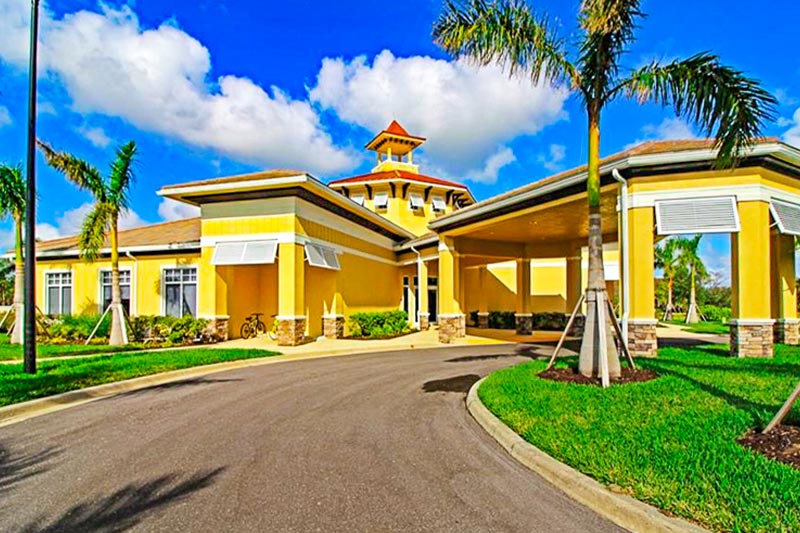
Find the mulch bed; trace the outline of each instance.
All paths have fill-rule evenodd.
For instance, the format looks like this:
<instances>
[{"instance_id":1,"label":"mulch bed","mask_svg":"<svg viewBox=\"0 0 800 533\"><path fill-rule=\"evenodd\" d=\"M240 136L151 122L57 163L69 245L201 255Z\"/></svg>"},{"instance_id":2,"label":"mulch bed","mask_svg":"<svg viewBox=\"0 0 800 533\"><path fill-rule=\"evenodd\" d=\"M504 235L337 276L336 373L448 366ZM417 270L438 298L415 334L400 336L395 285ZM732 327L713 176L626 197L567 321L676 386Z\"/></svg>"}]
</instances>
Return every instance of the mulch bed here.
<instances>
[{"instance_id":1,"label":"mulch bed","mask_svg":"<svg viewBox=\"0 0 800 533\"><path fill-rule=\"evenodd\" d=\"M601 386L601 379L587 377L580 374L575 368L555 368L541 372L537 375L541 378L553 381L572 383L584 385L592 385ZM644 382L656 379L658 376L654 371L640 369L634 370L622 367L620 378L611 378L611 384L621 385L631 383Z\"/></svg>"},{"instance_id":2,"label":"mulch bed","mask_svg":"<svg viewBox=\"0 0 800 533\"><path fill-rule=\"evenodd\" d=\"M788 464L800 471L800 427L788 425L780 425L767 434L751 432L739 440L740 444L748 448L769 458Z\"/></svg>"}]
</instances>

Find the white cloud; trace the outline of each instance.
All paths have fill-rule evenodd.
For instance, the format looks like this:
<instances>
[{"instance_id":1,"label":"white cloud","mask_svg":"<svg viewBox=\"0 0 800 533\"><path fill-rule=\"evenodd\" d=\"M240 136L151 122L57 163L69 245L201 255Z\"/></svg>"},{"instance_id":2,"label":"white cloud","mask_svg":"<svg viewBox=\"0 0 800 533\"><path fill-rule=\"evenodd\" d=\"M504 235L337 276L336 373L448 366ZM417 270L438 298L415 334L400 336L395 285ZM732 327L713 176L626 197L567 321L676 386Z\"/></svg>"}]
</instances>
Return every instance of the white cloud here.
<instances>
[{"instance_id":1,"label":"white cloud","mask_svg":"<svg viewBox=\"0 0 800 533\"><path fill-rule=\"evenodd\" d=\"M793 106L798 103L798 99L790 94L788 90L781 88L779 88L774 91L774 95L778 102L778 105L783 106Z\"/></svg>"},{"instance_id":2,"label":"white cloud","mask_svg":"<svg viewBox=\"0 0 800 533\"><path fill-rule=\"evenodd\" d=\"M444 169L448 174L483 180L491 157L496 158L490 163L508 162L509 152L503 151L504 145L520 135L533 135L566 116L563 105L568 96L567 91L545 86L533 86L528 79L511 79L498 67L475 68L462 61L455 62L423 57L398 58L386 49L370 62L365 55L350 60L325 58L315 86L310 90L310 99L325 109L333 110L344 121L362 126L373 132L380 131L395 118L413 134L423 135L429 139L424 148L426 156L434 166Z\"/></svg>"},{"instance_id":3,"label":"white cloud","mask_svg":"<svg viewBox=\"0 0 800 533\"><path fill-rule=\"evenodd\" d=\"M642 137L624 147L630 148L644 142L658 140L671 140L692 139L697 137L696 133L690 125L682 119L675 117L668 117L658 124L648 124L641 128Z\"/></svg>"},{"instance_id":4,"label":"white cloud","mask_svg":"<svg viewBox=\"0 0 800 533\"><path fill-rule=\"evenodd\" d=\"M197 217L200 216L200 210L198 207L166 198L164 198L159 205L158 210L158 214L163 220L168 221Z\"/></svg>"},{"instance_id":5,"label":"white cloud","mask_svg":"<svg viewBox=\"0 0 800 533\"><path fill-rule=\"evenodd\" d=\"M549 146L548 155L540 154L537 158L538 162L541 163L544 168L553 172L556 172L562 169L562 164L566 156L566 146L558 144L552 144Z\"/></svg>"},{"instance_id":6,"label":"white cloud","mask_svg":"<svg viewBox=\"0 0 800 533\"><path fill-rule=\"evenodd\" d=\"M7 107L3 106L0 106L0 129L6 126L10 126L13 122L12 118L9 111Z\"/></svg>"},{"instance_id":7,"label":"white cloud","mask_svg":"<svg viewBox=\"0 0 800 533\"><path fill-rule=\"evenodd\" d=\"M786 125L790 126L788 130L784 133L783 138L784 141L795 146L800 147L800 107L794 113L791 120L787 121L782 125L786 126Z\"/></svg>"},{"instance_id":8,"label":"white cloud","mask_svg":"<svg viewBox=\"0 0 800 533\"><path fill-rule=\"evenodd\" d=\"M76 208L65 211L61 216L56 217L55 224L47 224L45 223L37 225L37 238L46 240L75 235L79 234L84 220L86 216L91 210L93 205L90 201ZM119 229L124 230L146 225L149 223L142 219L136 212L129 210L120 217L119 224Z\"/></svg>"},{"instance_id":9,"label":"white cloud","mask_svg":"<svg viewBox=\"0 0 800 533\"><path fill-rule=\"evenodd\" d=\"M506 147L502 147L495 153L488 158L483 168L477 171L471 171L466 176L467 180L479 183L492 184L496 182L501 169L517 160L516 156L510 148Z\"/></svg>"},{"instance_id":10,"label":"white cloud","mask_svg":"<svg viewBox=\"0 0 800 533\"><path fill-rule=\"evenodd\" d=\"M116 10L100 3L101 12L80 11L56 20L46 9L42 14L41 49L40 62L43 68L61 82L72 99L75 111L87 114L95 113L120 117L139 128L179 139L193 145L210 149L239 161L259 165L298 167L315 172L339 172L353 167L358 162L349 151L336 146L321 125L319 116L310 103L293 99L275 86L266 91L249 79L227 75L213 83L208 78L211 68L210 52L201 43L168 21L155 28L142 28L133 10L127 5ZM27 60L27 3L16 0L0 0L0 59L22 68Z\"/></svg>"},{"instance_id":11,"label":"white cloud","mask_svg":"<svg viewBox=\"0 0 800 533\"><path fill-rule=\"evenodd\" d=\"M77 129L78 132L95 146L99 148L106 148L111 144L112 140L101 127L95 127L83 126Z\"/></svg>"}]
</instances>

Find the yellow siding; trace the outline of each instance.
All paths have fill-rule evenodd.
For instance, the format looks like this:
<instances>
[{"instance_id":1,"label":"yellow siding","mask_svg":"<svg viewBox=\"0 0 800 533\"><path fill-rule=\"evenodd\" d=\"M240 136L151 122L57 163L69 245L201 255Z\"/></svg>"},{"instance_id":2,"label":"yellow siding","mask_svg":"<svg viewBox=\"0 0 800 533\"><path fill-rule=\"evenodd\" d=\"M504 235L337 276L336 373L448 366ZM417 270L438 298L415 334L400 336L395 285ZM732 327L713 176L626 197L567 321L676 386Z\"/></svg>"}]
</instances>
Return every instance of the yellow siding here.
<instances>
[{"instance_id":1,"label":"yellow siding","mask_svg":"<svg viewBox=\"0 0 800 533\"><path fill-rule=\"evenodd\" d=\"M282 233L294 232L303 233L296 222L296 217L292 214L264 217L255 216L251 217L203 219L201 229L203 237L216 236L247 235L249 234Z\"/></svg>"},{"instance_id":2,"label":"yellow siding","mask_svg":"<svg viewBox=\"0 0 800 533\"><path fill-rule=\"evenodd\" d=\"M383 258L390 261L395 261L396 255L391 249L373 244L327 225L300 218L298 220L298 227L303 228L303 234L332 244L346 247Z\"/></svg>"}]
</instances>

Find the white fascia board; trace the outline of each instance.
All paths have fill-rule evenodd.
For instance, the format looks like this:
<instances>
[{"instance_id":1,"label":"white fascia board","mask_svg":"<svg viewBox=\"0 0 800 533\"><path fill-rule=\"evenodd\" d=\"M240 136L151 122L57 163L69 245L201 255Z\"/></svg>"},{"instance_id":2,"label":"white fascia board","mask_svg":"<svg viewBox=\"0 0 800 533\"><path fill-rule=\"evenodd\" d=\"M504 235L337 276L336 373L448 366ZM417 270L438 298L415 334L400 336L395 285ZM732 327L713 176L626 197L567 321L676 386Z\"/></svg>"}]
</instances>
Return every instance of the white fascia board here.
<instances>
[{"instance_id":1,"label":"white fascia board","mask_svg":"<svg viewBox=\"0 0 800 533\"><path fill-rule=\"evenodd\" d=\"M307 174L300 175L247 181L219 183L162 189L156 193L160 196L168 197L178 195L201 193L210 193L222 191L233 188L240 190L245 189L245 190L261 188L278 185L286 185L304 183L315 179Z\"/></svg>"},{"instance_id":2,"label":"white fascia board","mask_svg":"<svg viewBox=\"0 0 800 533\"><path fill-rule=\"evenodd\" d=\"M129 252L132 254L136 253L169 252L175 252L197 250L201 248L200 240L195 242L187 243L164 245L152 245L128 247L119 247L119 253L124 254ZM81 251L74 249L69 250L45 251L36 253L36 258L53 258L79 256ZM111 253L111 248L104 248L98 252L102 255ZM3 257L14 257L14 254L9 254Z\"/></svg>"}]
</instances>

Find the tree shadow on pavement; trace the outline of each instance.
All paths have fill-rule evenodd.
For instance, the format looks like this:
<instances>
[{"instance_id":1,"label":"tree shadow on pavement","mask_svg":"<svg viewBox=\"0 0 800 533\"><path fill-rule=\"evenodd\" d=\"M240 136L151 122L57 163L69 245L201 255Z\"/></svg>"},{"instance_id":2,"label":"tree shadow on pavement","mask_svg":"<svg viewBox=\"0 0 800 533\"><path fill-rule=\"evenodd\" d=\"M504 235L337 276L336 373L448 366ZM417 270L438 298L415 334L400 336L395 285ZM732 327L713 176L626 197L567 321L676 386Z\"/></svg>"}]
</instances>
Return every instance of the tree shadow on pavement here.
<instances>
[{"instance_id":1,"label":"tree shadow on pavement","mask_svg":"<svg viewBox=\"0 0 800 533\"><path fill-rule=\"evenodd\" d=\"M480 376L473 374L467 374L439 380L433 380L423 383L422 390L427 393L437 392L454 393L461 393L466 394L475 383L480 380Z\"/></svg>"},{"instance_id":2,"label":"tree shadow on pavement","mask_svg":"<svg viewBox=\"0 0 800 533\"><path fill-rule=\"evenodd\" d=\"M60 451L54 448L50 448L30 454L17 453L12 451L4 445L0 445L0 495L9 490L16 484L28 478L44 472L48 469L47 462L58 455Z\"/></svg>"},{"instance_id":3,"label":"tree shadow on pavement","mask_svg":"<svg viewBox=\"0 0 800 533\"><path fill-rule=\"evenodd\" d=\"M149 513L165 506L177 503L195 492L210 486L223 471L224 467L201 472L181 481L180 476L173 474L162 476L149 481L130 484L108 496L98 499L94 498L74 506L61 517L49 522L43 516L20 530L27 533L40 532L52 533L65 531L88 532L117 532L126 530L138 524Z\"/></svg>"},{"instance_id":4,"label":"tree shadow on pavement","mask_svg":"<svg viewBox=\"0 0 800 533\"><path fill-rule=\"evenodd\" d=\"M220 378L216 379L204 378L199 378L185 379L183 380L170 382L149 386L145 388L124 392L111 396L106 399L135 396L152 392L167 391L203 385L211 385L220 383L239 382L244 380L239 378L233 379L226 379Z\"/></svg>"}]
</instances>

